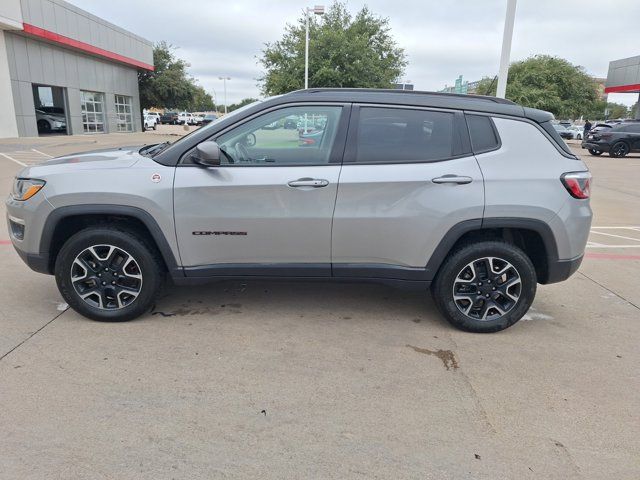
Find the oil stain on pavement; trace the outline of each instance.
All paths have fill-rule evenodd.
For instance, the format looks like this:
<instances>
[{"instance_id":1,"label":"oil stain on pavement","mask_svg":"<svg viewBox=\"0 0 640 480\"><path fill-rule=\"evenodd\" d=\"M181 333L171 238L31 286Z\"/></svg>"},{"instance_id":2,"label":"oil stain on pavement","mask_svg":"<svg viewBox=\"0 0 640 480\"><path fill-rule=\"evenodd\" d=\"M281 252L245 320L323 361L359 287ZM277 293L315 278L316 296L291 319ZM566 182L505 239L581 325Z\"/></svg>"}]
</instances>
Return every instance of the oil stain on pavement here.
<instances>
[{"instance_id":1,"label":"oil stain on pavement","mask_svg":"<svg viewBox=\"0 0 640 480\"><path fill-rule=\"evenodd\" d=\"M419 353L436 356L442 361L447 370L453 369L455 370L459 368L458 362L453 351L449 350L431 350L414 346L407 344L406 347L410 348Z\"/></svg>"}]
</instances>

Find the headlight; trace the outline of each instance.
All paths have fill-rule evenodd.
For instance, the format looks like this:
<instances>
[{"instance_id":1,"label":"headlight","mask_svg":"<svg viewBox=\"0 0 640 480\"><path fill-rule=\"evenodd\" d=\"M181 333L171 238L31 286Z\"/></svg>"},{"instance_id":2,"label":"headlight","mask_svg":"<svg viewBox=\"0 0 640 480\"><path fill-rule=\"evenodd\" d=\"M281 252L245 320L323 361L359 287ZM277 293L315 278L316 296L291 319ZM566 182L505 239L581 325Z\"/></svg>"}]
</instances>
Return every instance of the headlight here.
<instances>
[{"instance_id":1,"label":"headlight","mask_svg":"<svg viewBox=\"0 0 640 480\"><path fill-rule=\"evenodd\" d=\"M31 179L15 178L12 194L12 197L16 200L20 201L24 201L34 196L45 185L45 181L35 179Z\"/></svg>"}]
</instances>

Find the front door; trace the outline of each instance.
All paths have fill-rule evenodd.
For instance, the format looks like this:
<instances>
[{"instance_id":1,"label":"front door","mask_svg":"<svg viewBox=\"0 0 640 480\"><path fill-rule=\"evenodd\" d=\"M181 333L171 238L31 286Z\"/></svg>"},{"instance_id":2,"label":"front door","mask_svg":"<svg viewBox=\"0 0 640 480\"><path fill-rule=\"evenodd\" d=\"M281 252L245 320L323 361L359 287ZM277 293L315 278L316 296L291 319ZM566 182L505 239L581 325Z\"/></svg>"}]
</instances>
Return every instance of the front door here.
<instances>
[{"instance_id":1,"label":"front door","mask_svg":"<svg viewBox=\"0 0 640 480\"><path fill-rule=\"evenodd\" d=\"M429 273L425 268L436 247L448 231L456 224L464 221L481 222L484 202L483 179L477 161L459 133L466 125L461 112L395 107L360 106L353 109L350 137L342 169L333 225L333 272L335 276L360 276L419 280L428 278Z\"/></svg>"},{"instance_id":2,"label":"front door","mask_svg":"<svg viewBox=\"0 0 640 480\"><path fill-rule=\"evenodd\" d=\"M264 275L329 276L331 271L331 224L344 145L348 106L315 104L280 107L252 118L215 137L223 153L220 167L203 168L189 163L177 167L174 192L176 230L182 263L188 275L198 276L219 275Z\"/></svg>"}]
</instances>

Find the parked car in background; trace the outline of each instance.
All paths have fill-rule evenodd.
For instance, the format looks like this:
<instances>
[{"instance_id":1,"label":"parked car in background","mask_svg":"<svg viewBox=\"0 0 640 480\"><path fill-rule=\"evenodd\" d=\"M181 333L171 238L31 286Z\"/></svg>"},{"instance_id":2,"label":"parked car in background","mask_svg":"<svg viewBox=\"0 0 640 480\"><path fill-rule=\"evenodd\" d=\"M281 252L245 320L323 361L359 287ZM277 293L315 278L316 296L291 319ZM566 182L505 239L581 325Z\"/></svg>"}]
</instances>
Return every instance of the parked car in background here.
<instances>
[{"instance_id":1,"label":"parked car in background","mask_svg":"<svg viewBox=\"0 0 640 480\"><path fill-rule=\"evenodd\" d=\"M156 130L157 120L157 118L153 116L149 115L145 115L144 118L144 129L147 130Z\"/></svg>"},{"instance_id":2,"label":"parked car in background","mask_svg":"<svg viewBox=\"0 0 640 480\"><path fill-rule=\"evenodd\" d=\"M572 125L566 128L572 133L572 139L577 140L582 140L584 129L584 127L579 125Z\"/></svg>"},{"instance_id":3,"label":"parked car in background","mask_svg":"<svg viewBox=\"0 0 640 480\"><path fill-rule=\"evenodd\" d=\"M146 116L148 116L152 119L155 120L155 123L158 124L160 123L160 114L157 112L147 112Z\"/></svg>"},{"instance_id":4,"label":"parked car in background","mask_svg":"<svg viewBox=\"0 0 640 480\"><path fill-rule=\"evenodd\" d=\"M213 121L217 120L217 115L213 114L208 114L204 116L202 120L202 125L206 125L212 122Z\"/></svg>"},{"instance_id":5,"label":"parked car in background","mask_svg":"<svg viewBox=\"0 0 640 480\"><path fill-rule=\"evenodd\" d=\"M289 116L284 120L283 127L285 129L297 129L298 127L299 118L296 116Z\"/></svg>"},{"instance_id":6,"label":"parked car in background","mask_svg":"<svg viewBox=\"0 0 640 480\"><path fill-rule=\"evenodd\" d=\"M194 123L192 124L199 126L203 124L204 115L200 114L193 114Z\"/></svg>"},{"instance_id":7,"label":"parked car in background","mask_svg":"<svg viewBox=\"0 0 640 480\"><path fill-rule=\"evenodd\" d=\"M48 113L40 109L36 109L36 114L37 128L39 133L50 133L56 131L66 130L66 119L64 113Z\"/></svg>"},{"instance_id":8,"label":"parked car in background","mask_svg":"<svg viewBox=\"0 0 640 480\"><path fill-rule=\"evenodd\" d=\"M417 92L398 93L372 89L314 89L289 93L251 104L174 142L72 155L20 170L7 203L9 237L22 259L34 270L53 275L67 305L86 317L103 321L126 321L148 313L165 278L184 285L228 278L265 278L333 280L362 280L412 286L426 296L429 286L441 314L456 327L473 332L495 332L513 325L528 312L538 285L564 281L580 267L589 234L592 215L589 204L591 176L586 165L569 148L550 124L553 115L499 98ZM325 118L323 132L313 148L275 141L261 127L290 117ZM109 201L96 202L96 191Z\"/></svg>"},{"instance_id":9,"label":"parked car in background","mask_svg":"<svg viewBox=\"0 0 640 480\"><path fill-rule=\"evenodd\" d=\"M632 152L640 151L640 122L624 122L613 126L608 129L605 128L592 130L582 142L581 146L589 151L589 153L596 156L600 155L604 152L609 152L610 157L623 157Z\"/></svg>"},{"instance_id":10,"label":"parked car in background","mask_svg":"<svg viewBox=\"0 0 640 480\"><path fill-rule=\"evenodd\" d=\"M182 112L178 114L178 123L184 125L195 125L196 120L192 113L187 112Z\"/></svg>"},{"instance_id":11,"label":"parked car in background","mask_svg":"<svg viewBox=\"0 0 640 480\"><path fill-rule=\"evenodd\" d=\"M568 120L562 120L558 122L561 125L566 126L564 127L569 128L572 124L572 122Z\"/></svg>"},{"instance_id":12,"label":"parked car in background","mask_svg":"<svg viewBox=\"0 0 640 480\"><path fill-rule=\"evenodd\" d=\"M553 127L563 139L572 139L574 134L563 125L559 124L554 124Z\"/></svg>"},{"instance_id":13,"label":"parked car in background","mask_svg":"<svg viewBox=\"0 0 640 480\"><path fill-rule=\"evenodd\" d=\"M176 112L165 112L160 116L160 120L162 124L169 124L176 125L178 122L178 113Z\"/></svg>"}]
</instances>

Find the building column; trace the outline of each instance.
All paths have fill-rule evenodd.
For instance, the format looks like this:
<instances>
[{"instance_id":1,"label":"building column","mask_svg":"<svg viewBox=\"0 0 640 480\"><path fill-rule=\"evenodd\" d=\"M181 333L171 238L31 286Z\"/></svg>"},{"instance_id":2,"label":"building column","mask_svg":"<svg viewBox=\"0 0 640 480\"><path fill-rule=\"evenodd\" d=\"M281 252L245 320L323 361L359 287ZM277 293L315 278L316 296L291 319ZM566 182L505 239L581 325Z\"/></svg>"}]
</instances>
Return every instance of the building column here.
<instances>
[{"instance_id":1,"label":"building column","mask_svg":"<svg viewBox=\"0 0 640 480\"><path fill-rule=\"evenodd\" d=\"M640 92L638 95L638 100L636 105L635 118L640 120Z\"/></svg>"},{"instance_id":2,"label":"building column","mask_svg":"<svg viewBox=\"0 0 640 480\"><path fill-rule=\"evenodd\" d=\"M3 108L0 117L0 138L5 138L18 137L18 128L10 75L9 67L9 63L4 31L0 29L0 98L3 99Z\"/></svg>"}]
</instances>

